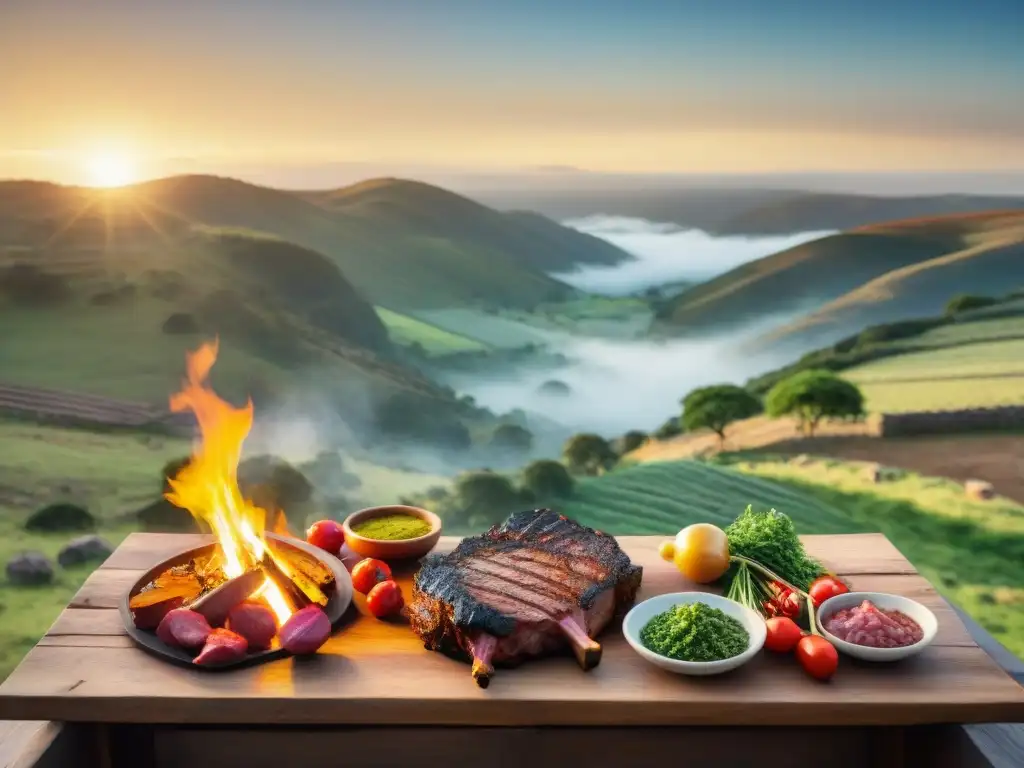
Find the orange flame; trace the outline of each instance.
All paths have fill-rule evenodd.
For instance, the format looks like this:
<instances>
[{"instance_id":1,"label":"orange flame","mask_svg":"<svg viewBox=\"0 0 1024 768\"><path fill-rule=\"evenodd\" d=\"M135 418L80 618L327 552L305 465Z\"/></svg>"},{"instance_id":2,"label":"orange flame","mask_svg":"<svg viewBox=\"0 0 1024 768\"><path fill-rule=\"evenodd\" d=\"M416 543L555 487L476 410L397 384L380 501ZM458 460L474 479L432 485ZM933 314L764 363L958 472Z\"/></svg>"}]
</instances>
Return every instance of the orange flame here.
<instances>
[{"instance_id":1,"label":"orange flame","mask_svg":"<svg viewBox=\"0 0 1024 768\"><path fill-rule=\"evenodd\" d=\"M192 411L198 421L200 440L195 444L190 462L169 483L170 489L164 496L171 503L188 510L215 534L223 561L220 566L229 578L234 578L256 567L265 555L274 556L263 540L268 513L242 497L237 481L237 472L243 444L250 431L253 420L253 405L250 399L244 408L236 408L221 398L205 383L218 355L218 342L214 341L187 355L187 379L181 391L171 396L170 407L174 413ZM256 595L267 602L282 625L294 611L278 585L268 577ZM275 562L287 576L291 574L287 564L274 557Z\"/></svg>"}]
</instances>

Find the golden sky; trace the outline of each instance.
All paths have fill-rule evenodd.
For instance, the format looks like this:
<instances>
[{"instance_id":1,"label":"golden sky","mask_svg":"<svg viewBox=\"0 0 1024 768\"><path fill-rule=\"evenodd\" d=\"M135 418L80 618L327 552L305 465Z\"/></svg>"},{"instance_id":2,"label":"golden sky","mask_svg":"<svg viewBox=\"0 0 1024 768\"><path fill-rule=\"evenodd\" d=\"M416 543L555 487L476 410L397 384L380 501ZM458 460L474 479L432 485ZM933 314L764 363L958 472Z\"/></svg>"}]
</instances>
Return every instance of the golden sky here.
<instances>
[{"instance_id":1,"label":"golden sky","mask_svg":"<svg viewBox=\"0 0 1024 768\"><path fill-rule=\"evenodd\" d=\"M753 23L751 16L679 16L654 3L595 2L593 18L570 17L538 3L475 5L449 0L432 5L452 12L416 17L423 4L318 4L228 3L81 2L40 0L0 8L0 49L6 52L0 95L0 178L29 177L87 184L104 162L140 178L183 172L230 172L232 168L350 162L409 164L485 170L561 165L596 171L653 173L1024 170L1024 102L1019 93L1024 47L1012 45L1000 14L1013 14L1014 4L989 0L991 24L973 28L957 15L930 26L914 16L917 39L899 35L902 3L889 4L889 26L851 44L849 23L835 40L822 39L831 31L785 27L778 14Z\"/></svg>"}]
</instances>

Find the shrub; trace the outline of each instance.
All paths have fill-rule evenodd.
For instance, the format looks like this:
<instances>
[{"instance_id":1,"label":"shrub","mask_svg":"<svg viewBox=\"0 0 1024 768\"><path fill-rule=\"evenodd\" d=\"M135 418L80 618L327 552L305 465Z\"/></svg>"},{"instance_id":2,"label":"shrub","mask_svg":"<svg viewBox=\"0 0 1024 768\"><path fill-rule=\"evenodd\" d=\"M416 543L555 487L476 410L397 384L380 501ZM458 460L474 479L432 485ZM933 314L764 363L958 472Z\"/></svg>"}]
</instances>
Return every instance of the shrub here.
<instances>
[{"instance_id":1,"label":"shrub","mask_svg":"<svg viewBox=\"0 0 1024 768\"><path fill-rule=\"evenodd\" d=\"M666 440L679 435L684 432L680 417L671 417L656 430L652 435L659 440Z\"/></svg>"},{"instance_id":2,"label":"shrub","mask_svg":"<svg viewBox=\"0 0 1024 768\"><path fill-rule=\"evenodd\" d=\"M25 530L38 533L91 531L95 529L96 523L94 516L81 506L69 503L55 503L37 510L28 517L24 525Z\"/></svg>"},{"instance_id":3,"label":"shrub","mask_svg":"<svg viewBox=\"0 0 1024 768\"><path fill-rule=\"evenodd\" d=\"M564 396L570 395L572 390L567 383L557 380L549 380L540 385L538 392L545 395Z\"/></svg>"},{"instance_id":4,"label":"shrub","mask_svg":"<svg viewBox=\"0 0 1024 768\"><path fill-rule=\"evenodd\" d=\"M149 532L196 532L201 530L200 525L189 511L178 507L161 498L138 510L135 516L142 530Z\"/></svg>"},{"instance_id":5,"label":"shrub","mask_svg":"<svg viewBox=\"0 0 1024 768\"><path fill-rule=\"evenodd\" d=\"M168 480L176 477L181 470L190 463L192 457L186 456L182 456L168 461L164 465L161 472L162 480L162 493L170 492L170 486Z\"/></svg>"},{"instance_id":6,"label":"shrub","mask_svg":"<svg viewBox=\"0 0 1024 768\"><path fill-rule=\"evenodd\" d=\"M965 294L961 294L950 299L945 306L944 313L947 317L951 317L962 312L990 306L999 303L998 299L991 297Z\"/></svg>"},{"instance_id":7,"label":"shrub","mask_svg":"<svg viewBox=\"0 0 1024 768\"><path fill-rule=\"evenodd\" d=\"M13 302L26 305L49 305L63 301L70 295L70 290L65 280L60 276L46 272L31 264L15 264L0 270L0 294L6 295Z\"/></svg>"},{"instance_id":8,"label":"shrub","mask_svg":"<svg viewBox=\"0 0 1024 768\"><path fill-rule=\"evenodd\" d=\"M527 429L519 425L506 423L498 426L492 435L490 443L491 447L503 451L511 451L523 453L529 452L533 446L533 434Z\"/></svg>"},{"instance_id":9,"label":"shrub","mask_svg":"<svg viewBox=\"0 0 1024 768\"><path fill-rule=\"evenodd\" d=\"M797 374L775 385L766 397L767 413L774 418L787 415L794 416L798 419L801 428L807 435L812 435L819 422L825 418L860 418L863 414L863 396L856 385L826 370L809 370Z\"/></svg>"},{"instance_id":10,"label":"shrub","mask_svg":"<svg viewBox=\"0 0 1024 768\"><path fill-rule=\"evenodd\" d=\"M452 450L467 450L472 444L472 439L468 429L450 410L438 403L428 404L420 397L407 393L398 393L376 407L376 427L387 436L409 438Z\"/></svg>"},{"instance_id":11,"label":"shrub","mask_svg":"<svg viewBox=\"0 0 1024 768\"><path fill-rule=\"evenodd\" d=\"M598 435L590 433L583 433L572 436L565 444L563 448L563 457L570 470L576 473L590 475L596 475L614 466L618 458L608 441Z\"/></svg>"},{"instance_id":12,"label":"shrub","mask_svg":"<svg viewBox=\"0 0 1024 768\"><path fill-rule=\"evenodd\" d=\"M682 423L686 430L710 429L718 435L720 443L724 443L725 429L730 423L755 416L763 410L760 400L748 390L735 385L724 384L710 386L693 390L682 401L683 408Z\"/></svg>"},{"instance_id":13,"label":"shrub","mask_svg":"<svg viewBox=\"0 0 1024 768\"><path fill-rule=\"evenodd\" d=\"M199 333L200 330L198 322L192 314L180 313L174 313L167 317L162 326L162 333L169 335L182 335Z\"/></svg>"},{"instance_id":14,"label":"shrub","mask_svg":"<svg viewBox=\"0 0 1024 768\"><path fill-rule=\"evenodd\" d=\"M543 500L554 497L565 498L571 496L575 482L568 470L562 463L551 460L539 460L531 463L525 468L522 479L523 487L531 493L535 498Z\"/></svg>"},{"instance_id":15,"label":"shrub","mask_svg":"<svg viewBox=\"0 0 1024 768\"><path fill-rule=\"evenodd\" d=\"M239 465L238 474L239 485L244 496L260 503L265 510L278 509L287 511L293 506L309 501L313 492L313 486L304 474L286 461L277 456L261 455L245 460Z\"/></svg>"},{"instance_id":16,"label":"shrub","mask_svg":"<svg viewBox=\"0 0 1024 768\"><path fill-rule=\"evenodd\" d=\"M636 430L631 430L614 441L614 450L621 456L625 455L641 447L648 440L648 435L642 431Z\"/></svg>"},{"instance_id":17,"label":"shrub","mask_svg":"<svg viewBox=\"0 0 1024 768\"><path fill-rule=\"evenodd\" d=\"M508 477L487 470L464 473L455 479L453 505L455 509L449 509L449 518L453 518L455 522L478 529L488 527L503 520L525 503L524 495L517 490Z\"/></svg>"}]
</instances>

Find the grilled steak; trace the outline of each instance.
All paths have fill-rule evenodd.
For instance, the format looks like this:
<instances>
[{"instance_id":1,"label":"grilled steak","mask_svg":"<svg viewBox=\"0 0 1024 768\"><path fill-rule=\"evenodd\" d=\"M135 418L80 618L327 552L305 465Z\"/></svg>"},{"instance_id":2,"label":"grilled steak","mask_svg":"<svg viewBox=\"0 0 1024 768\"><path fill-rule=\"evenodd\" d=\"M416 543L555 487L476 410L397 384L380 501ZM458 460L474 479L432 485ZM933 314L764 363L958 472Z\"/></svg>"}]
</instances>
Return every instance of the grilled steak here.
<instances>
[{"instance_id":1,"label":"grilled steak","mask_svg":"<svg viewBox=\"0 0 1024 768\"><path fill-rule=\"evenodd\" d=\"M472 676L482 688L488 685L495 666L512 666L528 658L571 647L584 670L598 665L602 647L593 639L620 609L630 606L640 585L643 569L633 565L614 539L546 509L514 514L482 535L464 539L451 554L428 556L415 578L409 613L412 627L428 648L472 662Z\"/></svg>"}]
</instances>

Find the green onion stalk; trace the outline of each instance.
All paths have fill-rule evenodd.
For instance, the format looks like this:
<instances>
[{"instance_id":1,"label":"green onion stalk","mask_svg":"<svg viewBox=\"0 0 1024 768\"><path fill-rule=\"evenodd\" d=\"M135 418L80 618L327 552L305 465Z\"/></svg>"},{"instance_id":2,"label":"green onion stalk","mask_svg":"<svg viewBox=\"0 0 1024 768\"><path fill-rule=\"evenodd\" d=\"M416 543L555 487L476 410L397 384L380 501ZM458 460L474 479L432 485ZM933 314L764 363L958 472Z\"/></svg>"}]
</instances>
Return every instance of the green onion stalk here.
<instances>
[{"instance_id":1,"label":"green onion stalk","mask_svg":"<svg viewBox=\"0 0 1024 768\"><path fill-rule=\"evenodd\" d=\"M765 604L771 602L776 596L770 587L771 581L780 584L806 601L811 632L818 635L815 623L813 602L808 592L799 588L765 566L749 558L739 555L731 555L729 559L738 566L728 589L726 597L752 609L763 617L767 617Z\"/></svg>"}]
</instances>

